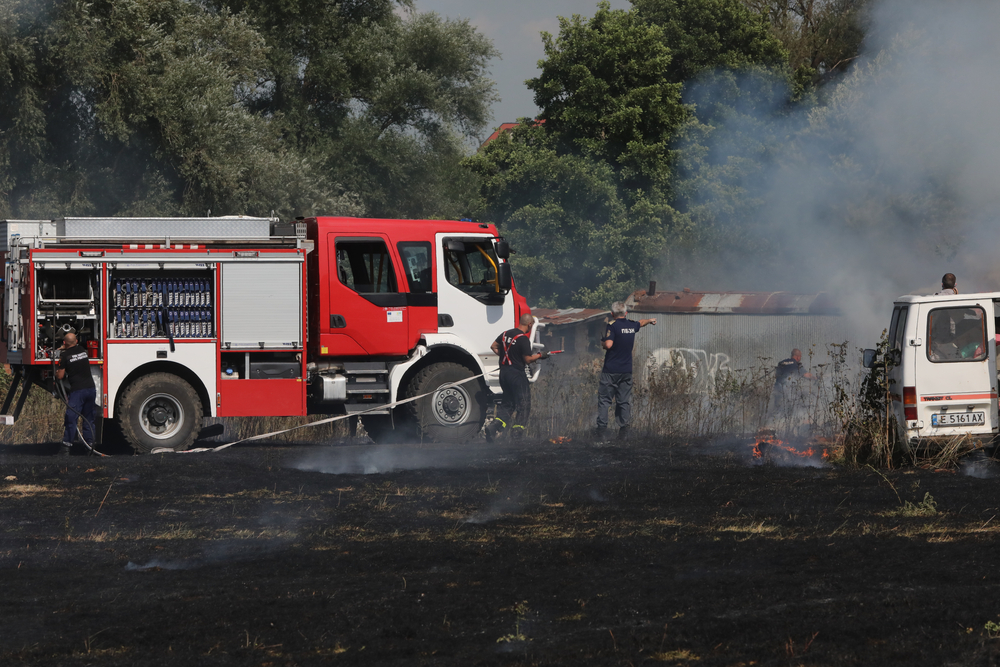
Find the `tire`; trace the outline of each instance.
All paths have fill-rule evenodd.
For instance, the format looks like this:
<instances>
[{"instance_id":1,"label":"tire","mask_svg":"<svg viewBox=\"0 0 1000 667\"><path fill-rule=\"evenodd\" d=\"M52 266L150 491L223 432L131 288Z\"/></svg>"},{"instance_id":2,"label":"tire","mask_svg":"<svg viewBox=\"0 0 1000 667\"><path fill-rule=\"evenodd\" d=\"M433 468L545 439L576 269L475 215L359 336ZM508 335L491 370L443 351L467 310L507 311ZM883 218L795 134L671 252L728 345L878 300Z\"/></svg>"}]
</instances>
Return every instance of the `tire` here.
<instances>
[{"instance_id":1,"label":"tire","mask_svg":"<svg viewBox=\"0 0 1000 667\"><path fill-rule=\"evenodd\" d=\"M415 375L406 391L408 397L434 392L427 396L408 404L415 422L420 440L424 442L453 443L464 443L474 441L482 427L485 414L484 395L481 381L471 381L439 391L435 390L445 384L454 383L473 377L474 373L464 366L454 363L437 363L424 368Z\"/></svg>"},{"instance_id":2,"label":"tire","mask_svg":"<svg viewBox=\"0 0 1000 667\"><path fill-rule=\"evenodd\" d=\"M151 373L133 381L122 394L118 418L124 437L137 452L148 453L155 449L169 449L175 451L183 451L190 448L202 426L203 416L202 405L195 391L189 383L173 374L165 373Z\"/></svg>"}]
</instances>

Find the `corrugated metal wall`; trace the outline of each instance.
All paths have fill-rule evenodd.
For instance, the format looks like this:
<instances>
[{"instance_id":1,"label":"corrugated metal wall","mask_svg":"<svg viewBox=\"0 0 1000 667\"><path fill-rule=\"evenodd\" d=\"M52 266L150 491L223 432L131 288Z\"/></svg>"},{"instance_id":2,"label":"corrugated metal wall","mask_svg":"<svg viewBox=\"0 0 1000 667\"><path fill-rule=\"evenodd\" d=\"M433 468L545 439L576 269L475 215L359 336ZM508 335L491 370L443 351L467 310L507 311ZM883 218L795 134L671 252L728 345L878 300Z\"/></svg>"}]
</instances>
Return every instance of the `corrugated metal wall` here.
<instances>
[{"instance_id":1,"label":"corrugated metal wall","mask_svg":"<svg viewBox=\"0 0 1000 667\"><path fill-rule=\"evenodd\" d=\"M876 340L862 340L870 334L853 328L847 318L837 315L748 315L726 314L688 314L643 312L631 314L634 319L657 318L657 325L643 328L637 337L634 356L636 373L651 359L658 364L682 357L687 365L698 364L699 375L708 379L725 370L750 370L773 366L789 356L792 349L797 348L803 352L803 364L808 371L811 365L829 363L828 344L849 342L848 363L860 365L860 353L856 352L857 348L875 345Z\"/></svg>"}]
</instances>

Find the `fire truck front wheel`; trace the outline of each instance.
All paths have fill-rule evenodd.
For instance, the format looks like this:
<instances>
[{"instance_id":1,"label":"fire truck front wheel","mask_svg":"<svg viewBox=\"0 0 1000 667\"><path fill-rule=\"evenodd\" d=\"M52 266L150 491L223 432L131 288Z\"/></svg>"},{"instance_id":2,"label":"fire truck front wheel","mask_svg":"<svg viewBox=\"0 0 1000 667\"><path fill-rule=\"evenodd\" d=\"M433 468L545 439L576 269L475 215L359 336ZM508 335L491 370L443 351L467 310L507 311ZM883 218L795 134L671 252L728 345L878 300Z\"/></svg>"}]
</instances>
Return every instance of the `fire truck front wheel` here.
<instances>
[{"instance_id":1,"label":"fire truck front wheel","mask_svg":"<svg viewBox=\"0 0 1000 667\"><path fill-rule=\"evenodd\" d=\"M422 440L431 442L454 443L470 442L476 437L482 426L485 413L483 392L479 380L468 380L474 375L469 369L459 364L449 362L433 364L422 370L411 381L408 392L409 396L428 395L411 403L413 412Z\"/></svg>"},{"instance_id":2,"label":"fire truck front wheel","mask_svg":"<svg viewBox=\"0 0 1000 667\"><path fill-rule=\"evenodd\" d=\"M132 382L122 395L119 414L119 420L124 436L136 451L146 453L160 448L181 451L188 449L194 442L202 423L202 406L194 389L185 380L168 373L151 373Z\"/></svg>"}]
</instances>

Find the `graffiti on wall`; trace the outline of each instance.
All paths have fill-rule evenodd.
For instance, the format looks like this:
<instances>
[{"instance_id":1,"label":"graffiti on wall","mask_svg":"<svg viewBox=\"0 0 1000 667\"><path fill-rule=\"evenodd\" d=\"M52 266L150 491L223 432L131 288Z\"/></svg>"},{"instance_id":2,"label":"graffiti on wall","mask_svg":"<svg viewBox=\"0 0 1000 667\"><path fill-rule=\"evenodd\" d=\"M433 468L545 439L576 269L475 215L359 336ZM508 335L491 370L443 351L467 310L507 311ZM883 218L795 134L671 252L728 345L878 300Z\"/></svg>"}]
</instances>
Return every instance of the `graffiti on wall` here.
<instances>
[{"instance_id":1,"label":"graffiti on wall","mask_svg":"<svg viewBox=\"0 0 1000 667\"><path fill-rule=\"evenodd\" d=\"M690 378L695 391L708 394L714 387L719 374L729 371L730 357L724 353L710 353L701 349L672 347L670 348L659 348L650 353L645 369L647 380L652 372L675 371L686 373Z\"/></svg>"}]
</instances>

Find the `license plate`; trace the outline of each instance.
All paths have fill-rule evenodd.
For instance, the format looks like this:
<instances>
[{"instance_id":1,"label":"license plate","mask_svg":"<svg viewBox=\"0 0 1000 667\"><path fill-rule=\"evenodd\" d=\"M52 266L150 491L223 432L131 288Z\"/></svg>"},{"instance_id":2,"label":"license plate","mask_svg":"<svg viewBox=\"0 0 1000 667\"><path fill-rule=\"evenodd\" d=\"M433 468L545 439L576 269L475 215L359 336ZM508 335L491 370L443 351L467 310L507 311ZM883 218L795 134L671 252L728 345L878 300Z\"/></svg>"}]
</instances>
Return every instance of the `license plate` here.
<instances>
[{"instance_id":1,"label":"license plate","mask_svg":"<svg viewBox=\"0 0 1000 667\"><path fill-rule=\"evenodd\" d=\"M931 420L932 426L966 426L985 425L985 412L957 412L951 413L932 414Z\"/></svg>"}]
</instances>

